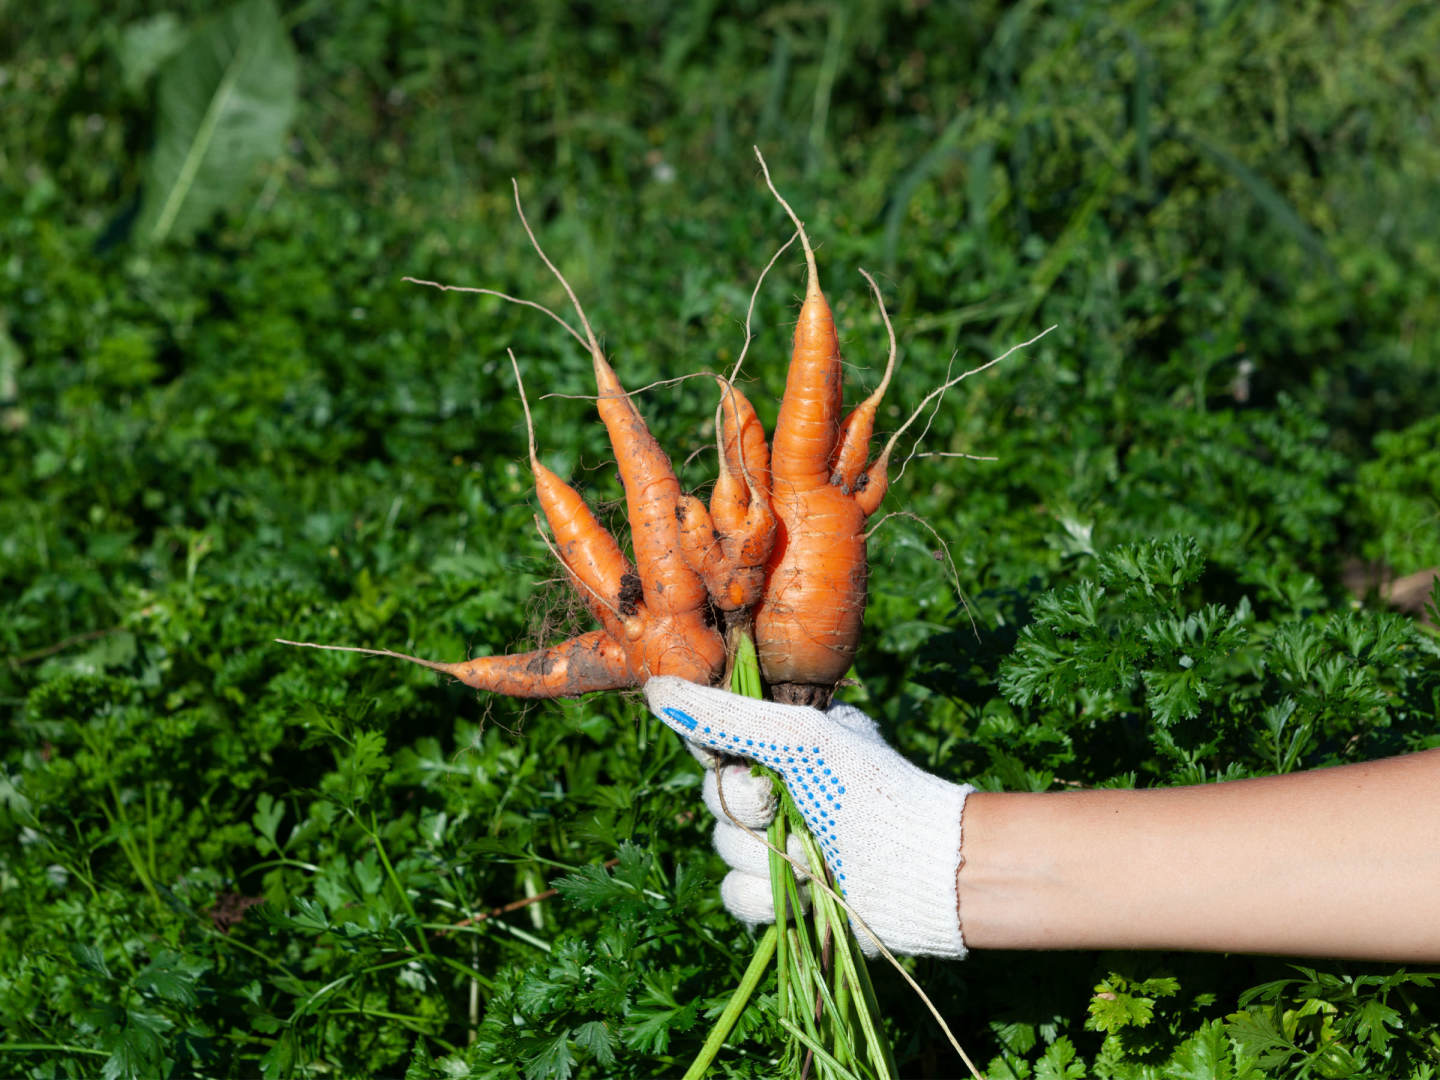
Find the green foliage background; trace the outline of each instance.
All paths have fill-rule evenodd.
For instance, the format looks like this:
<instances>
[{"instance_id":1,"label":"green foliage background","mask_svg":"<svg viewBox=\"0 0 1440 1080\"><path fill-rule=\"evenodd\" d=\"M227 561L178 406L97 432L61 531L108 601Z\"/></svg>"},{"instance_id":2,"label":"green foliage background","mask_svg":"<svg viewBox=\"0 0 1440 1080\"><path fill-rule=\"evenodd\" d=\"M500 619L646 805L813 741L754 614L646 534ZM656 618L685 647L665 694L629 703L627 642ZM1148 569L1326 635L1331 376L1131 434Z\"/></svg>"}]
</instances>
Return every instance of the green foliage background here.
<instances>
[{"instance_id":1,"label":"green foliage background","mask_svg":"<svg viewBox=\"0 0 1440 1080\"><path fill-rule=\"evenodd\" d=\"M414 667L275 647L273 637L391 647L438 659L511 649L560 632L569 606L532 526L521 417L503 350L518 353L533 397L587 392L586 358L536 312L401 283L401 275L486 286L564 306L513 218L511 176L630 386L733 363L752 280L790 229L760 184L749 146L758 142L815 237L858 391L875 380L885 338L856 268L880 273L903 346L885 424L894 426L931 386L1053 323L1044 341L947 395L921 448L997 459L915 458L887 504L913 513L879 529L857 700L910 757L945 775L1010 789L1207 782L1440 746L1440 672L1434 635L1342 587L1347 558L1383 559L1397 575L1440 563L1440 243L1440 9L1420 3L625 4L292 3L278 13L298 68L300 103L280 151L201 193L222 209L160 242L142 230L151 147L165 138L165 59L202 20L203 4L0 3L0 351L0 700L7 714L0 779L0 1064L20 1076L654 1076L683 1070L746 960L749 936L721 909L693 761L632 699L530 705L479 698ZM915 964L968 1049L996 1077L1433 1076L1440 1065L1440 997L1427 973L1382 965L1194 955L1077 953ZM603 504L619 495L608 448L583 399L536 400L541 456ZM700 379L647 391L643 408L693 490L708 482L710 391ZM801 266L787 256L761 296L748 370L763 413L778 395ZM904 1073L953 1076L958 1066L898 980L876 969ZM725 1074L765 1077L777 1034L752 1007ZM554 884L558 897L481 919ZM968 613L936 552L945 543Z\"/></svg>"}]
</instances>

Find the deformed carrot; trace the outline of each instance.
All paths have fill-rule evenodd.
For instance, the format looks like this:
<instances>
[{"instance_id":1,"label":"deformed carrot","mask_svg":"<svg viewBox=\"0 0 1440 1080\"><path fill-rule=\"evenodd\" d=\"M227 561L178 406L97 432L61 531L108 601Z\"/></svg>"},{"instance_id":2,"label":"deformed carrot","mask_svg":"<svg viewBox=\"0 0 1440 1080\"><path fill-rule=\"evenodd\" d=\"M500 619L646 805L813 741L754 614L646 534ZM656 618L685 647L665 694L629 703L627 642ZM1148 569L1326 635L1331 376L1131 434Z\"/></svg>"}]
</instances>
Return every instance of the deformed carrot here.
<instances>
[{"instance_id":1,"label":"deformed carrot","mask_svg":"<svg viewBox=\"0 0 1440 1080\"><path fill-rule=\"evenodd\" d=\"M832 313L820 288L813 250L800 220L776 189L757 149L768 186L796 226L806 256L807 286L795 332L785 392L771 445L771 504L779 523L777 540L768 562L765 592L755 617L755 639L762 670L775 700L823 706L852 663L859 640L867 589L865 521L884 496L885 468L865 467L876 410L887 385L895 354L893 332L885 377L875 391L842 422L842 374L840 350Z\"/></svg>"},{"instance_id":2,"label":"deformed carrot","mask_svg":"<svg viewBox=\"0 0 1440 1080\"><path fill-rule=\"evenodd\" d=\"M515 201L520 220L537 253L564 289L581 323L590 352L597 386L597 407L614 449L625 493L640 596L638 602L622 596L622 603L635 603L636 629L627 629L625 645L642 682L652 674L674 674L702 684L712 681L724 669L725 644L708 618L706 587L700 575L689 566L681 548L677 510L682 491L666 454L654 438L605 357L577 296L538 242L525 217L516 184Z\"/></svg>"},{"instance_id":3,"label":"deformed carrot","mask_svg":"<svg viewBox=\"0 0 1440 1080\"><path fill-rule=\"evenodd\" d=\"M702 577L711 600L720 611L728 627L748 626L752 608L760 598L764 587L765 567L776 536L776 521L769 499L769 457L763 430L750 402L736 389L722 380L721 422L717 433L720 465L709 508L692 496L683 497L677 507L681 547L690 566Z\"/></svg>"},{"instance_id":4,"label":"deformed carrot","mask_svg":"<svg viewBox=\"0 0 1440 1080\"><path fill-rule=\"evenodd\" d=\"M596 691L621 689L637 685L638 681L623 647L603 630L593 630L553 646L526 653L484 657L453 663L434 661L388 650L329 645L276 639L282 644L387 657L409 661L448 675L476 689L520 698L547 698L575 696Z\"/></svg>"},{"instance_id":5,"label":"deformed carrot","mask_svg":"<svg viewBox=\"0 0 1440 1080\"><path fill-rule=\"evenodd\" d=\"M799 234L795 234L780 247L760 273L751 294L745 322L745 341L728 380L718 379L722 396L715 412L719 469L708 510L693 496L683 499L677 510L681 526L681 545L688 562L703 578L710 598L726 624L727 633L748 632L755 606L763 594L766 565L775 542L777 523L769 500L770 458L764 430L750 402L734 383L752 341L751 324L756 300L766 275Z\"/></svg>"},{"instance_id":6,"label":"deformed carrot","mask_svg":"<svg viewBox=\"0 0 1440 1080\"><path fill-rule=\"evenodd\" d=\"M677 510L682 493L668 458L651 434L603 354L585 313L568 282L543 251L524 215L516 185L516 209L535 250L566 291L581 322L584 343L591 353L598 390L597 406L610 437L625 488L635 562L633 566L578 493L538 460L523 384L520 389L529 435L529 454L538 500L555 539L554 548L602 628L535 652L452 663L425 660L392 651L320 646L408 660L450 675L477 688L519 697L555 697L640 685L653 675L668 674L708 685L725 669L725 645L710 616L705 585L682 554Z\"/></svg>"}]
</instances>

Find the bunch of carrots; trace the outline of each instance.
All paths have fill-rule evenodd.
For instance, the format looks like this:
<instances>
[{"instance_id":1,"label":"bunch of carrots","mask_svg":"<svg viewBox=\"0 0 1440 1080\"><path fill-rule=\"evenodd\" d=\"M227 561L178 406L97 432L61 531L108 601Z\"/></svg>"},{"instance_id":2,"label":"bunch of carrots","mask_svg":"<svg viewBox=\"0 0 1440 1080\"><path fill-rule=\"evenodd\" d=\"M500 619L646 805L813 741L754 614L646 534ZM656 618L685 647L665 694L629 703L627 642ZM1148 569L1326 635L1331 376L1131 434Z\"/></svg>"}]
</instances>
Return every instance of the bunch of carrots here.
<instances>
[{"instance_id":1,"label":"bunch of carrots","mask_svg":"<svg viewBox=\"0 0 1440 1080\"><path fill-rule=\"evenodd\" d=\"M880 302L891 345L884 377L871 395L842 417L842 360L832 311L819 286L814 253L802 223L775 189L761 156L766 182L796 226L807 265L807 286L795 332L784 397L769 444L754 408L732 381L723 380L718 416L719 472L708 504L683 492L666 453L653 436L610 365L574 292L544 252L515 200L534 248L563 286L580 320L583 336L565 324L591 354L597 389L597 406L616 456L627 504L633 563L574 488L538 460L531 426L530 461L539 503L553 537L555 551L600 628L536 651L445 663L377 649L346 649L418 662L484 691L526 698L562 697L641 686L653 675L671 675L714 686L726 679L738 638L751 633L769 696L778 701L824 707L852 663L859 642L867 588L866 521L884 499L892 440L873 463L868 460L875 417L895 363L894 333Z\"/></svg>"},{"instance_id":2,"label":"bunch of carrots","mask_svg":"<svg viewBox=\"0 0 1440 1080\"><path fill-rule=\"evenodd\" d=\"M540 309L563 325L592 356L598 408L619 465L631 532L632 561L575 489L539 461L528 405L520 388L530 436L529 459L539 503L553 538L553 549L599 627L538 651L445 663L384 650L315 646L394 657L425 665L479 690L526 698L564 697L641 686L653 675L670 675L781 701L824 708L851 665L859 643L867 590L867 522L887 493L890 456L900 436L939 393L989 364L967 371L933 391L871 462L870 448L877 412L895 366L895 336L879 290L868 274L889 339L889 357L880 383L849 415L843 413L842 360L833 315L819 284L815 256L803 224L776 189L760 151L755 151L768 186L795 226L804 252L808 280L796 327L784 398L769 442L753 407L733 381L745 354L721 386L716 426L720 468L708 504L683 492L671 464L607 360L575 293L535 238L516 193L516 210L534 248L569 296L582 330L539 305L487 289L469 289ZM821 883L806 926L790 916L808 906L785 867L786 829L797 832L813 868L824 860L782 789L787 808L769 832L777 922L761 939L750 968L687 1078L703 1074L773 956L780 972L780 1022L796 1040L791 1049L828 1075L893 1075L894 1063L876 1021L874 996L840 898ZM819 1027L822 1002L831 1006L829 1037Z\"/></svg>"}]
</instances>

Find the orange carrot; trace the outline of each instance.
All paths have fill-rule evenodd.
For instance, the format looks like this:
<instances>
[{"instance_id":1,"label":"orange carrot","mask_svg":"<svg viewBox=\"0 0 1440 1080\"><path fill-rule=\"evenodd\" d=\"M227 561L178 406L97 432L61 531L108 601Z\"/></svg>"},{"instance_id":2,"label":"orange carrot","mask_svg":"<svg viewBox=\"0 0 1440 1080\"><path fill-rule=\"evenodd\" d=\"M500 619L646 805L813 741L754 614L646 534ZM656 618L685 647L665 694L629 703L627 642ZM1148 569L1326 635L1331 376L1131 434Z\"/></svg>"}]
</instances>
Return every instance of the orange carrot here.
<instances>
[{"instance_id":1,"label":"orange carrot","mask_svg":"<svg viewBox=\"0 0 1440 1080\"><path fill-rule=\"evenodd\" d=\"M718 609L729 633L748 631L754 609L764 590L765 567L775 542L777 524L769 499L769 450L762 427L749 400L733 385L753 339L751 324L756 300L767 273L795 239L794 235L780 247L761 272L752 291L745 322L745 342L728 380L720 380L721 399L716 411L719 470L708 511L698 500L687 496L677 509L681 526L681 543L688 562L703 578L712 603Z\"/></svg>"},{"instance_id":2,"label":"orange carrot","mask_svg":"<svg viewBox=\"0 0 1440 1080\"><path fill-rule=\"evenodd\" d=\"M626 650L642 682L651 675L670 674L707 684L721 674L725 659L724 643L708 618L706 585L699 574L689 566L681 547L677 510L682 492L667 455L654 439L603 353L583 309L568 282L543 251L524 214L516 184L515 197L517 212L533 247L566 292L581 323L591 355L598 393L597 407L614 449L625 493L640 595L635 605L635 625L626 628ZM622 603L634 602L622 596Z\"/></svg>"},{"instance_id":3,"label":"orange carrot","mask_svg":"<svg viewBox=\"0 0 1440 1080\"><path fill-rule=\"evenodd\" d=\"M719 474L712 493L710 511L730 569L726 598L716 601L723 611L743 611L748 621L749 611L760 599L764 588L765 566L774 547L778 527L770 499L770 460L764 432L752 405L740 391L727 384L722 399L723 419L720 430Z\"/></svg>"},{"instance_id":4,"label":"orange carrot","mask_svg":"<svg viewBox=\"0 0 1440 1080\"><path fill-rule=\"evenodd\" d=\"M760 598L764 587L764 569L776 535L776 522L769 500L769 456L762 428L749 401L735 388L722 380L721 422L718 429L720 472L712 493L709 510L695 497L685 495L677 508L682 551L691 567L703 578L711 600L722 614L728 627L748 625L752 608Z\"/></svg>"},{"instance_id":5,"label":"orange carrot","mask_svg":"<svg viewBox=\"0 0 1440 1080\"><path fill-rule=\"evenodd\" d=\"M675 675L697 683L715 682L725 667L725 646L710 617L705 584L682 554L679 522L680 488L671 465L616 377L570 285L542 249L524 215L516 185L516 211L536 251L568 294L584 329L584 338L544 307L590 350L598 389L597 406L610 437L626 494L635 560L633 567L578 493L537 459L528 403L520 386L529 437L529 454L538 500L555 539L554 548L602 628L535 652L452 663L430 661L387 650L318 646L404 659L450 675L479 689L520 697L555 697L639 685L655 674Z\"/></svg>"},{"instance_id":6,"label":"orange carrot","mask_svg":"<svg viewBox=\"0 0 1440 1080\"><path fill-rule=\"evenodd\" d=\"M823 706L851 665L859 640L867 587L865 520L883 498L886 484L883 463L865 469L876 409L887 385L894 358L893 332L890 363L881 385L842 423L841 355L833 317L819 285L815 257L802 223L774 186L757 150L770 189L797 227L806 257L807 287L794 336L790 368L771 447L771 504L779 523L778 538L768 562L765 592L755 617L755 639L762 670L775 700Z\"/></svg>"},{"instance_id":7,"label":"orange carrot","mask_svg":"<svg viewBox=\"0 0 1440 1080\"><path fill-rule=\"evenodd\" d=\"M433 661L393 651L317 644L276 639L282 644L380 656L409 661L446 674L476 689L520 698L547 698L575 696L594 691L621 689L637 685L639 681L622 646L603 630L593 630L554 646L526 653L476 658L468 661L453 663Z\"/></svg>"}]
</instances>

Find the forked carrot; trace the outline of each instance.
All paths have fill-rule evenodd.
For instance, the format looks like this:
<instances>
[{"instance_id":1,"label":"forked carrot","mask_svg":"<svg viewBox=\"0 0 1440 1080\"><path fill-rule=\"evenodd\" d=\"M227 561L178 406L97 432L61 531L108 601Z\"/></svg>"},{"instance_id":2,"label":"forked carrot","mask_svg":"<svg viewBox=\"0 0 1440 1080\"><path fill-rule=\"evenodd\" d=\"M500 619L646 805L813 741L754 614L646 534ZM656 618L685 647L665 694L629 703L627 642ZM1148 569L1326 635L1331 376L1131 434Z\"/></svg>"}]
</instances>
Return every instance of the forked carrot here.
<instances>
[{"instance_id":1,"label":"forked carrot","mask_svg":"<svg viewBox=\"0 0 1440 1080\"><path fill-rule=\"evenodd\" d=\"M568 295L585 332L581 340L591 353L598 391L597 406L610 437L625 488L635 560L633 567L578 493L539 461L534 445L533 428L522 385L520 389L529 435L529 454L538 500L555 539L555 550L602 628L536 652L453 663L430 661L387 650L318 646L409 660L450 675L477 688L519 697L555 697L640 685L653 675L668 674L701 683L715 682L725 667L725 645L710 616L705 585L682 554L677 513L681 492L672 467L608 363L575 293L540 245L524 215L517 184L514 197L519 218L536 251Z\"/></svg>"},{"instance_id":2,"label":"forked carrot","mask_svg":"<svg viewBox=\"0 0 1440 1080\"><path fill-rule=\"evenodd\" d=\"M615 453L625 493L640 594L635 615L639 625L628 631L625 644L642 682L652 674L671 673L702 684L712 681L723 671L725 654L723 641L708 619L706 587L700 575L689 566L681 549L677 511L681 490L667 455L651 434L605 356L578 299L567 281L544 251L527 222L515 184L516 211L534 249L567 293L582 326L591 355L597 387L597 407Z\"/></svg>"},{"instance_id":3,"label":"forked carrot","mask_svg":"<svg viewBox=\"0 0 1440 1080\"><path fill-rule=\"evenodd\" d=\"M773 547L777 527L769 496L769 457L762 427L749 401L731 385L722 381L722 421L718 429L719 471L708 508L694 496L683 496L677 509L681 547L689 564L701 575L711 599L729 626L748 626L752 610L763 592L766 563Z\"/></svg>"},{"instance_id":4,"label":"forked carrot","mask_svg":"<svg viewBox=\"0 0 1440 1080\"><path fill-rule=\"evenodd\" d=\"M867 589L865 519L879 504L885 492L885 470L865 469L875 413L894 365L894 336L885 377L875 391L842 423L842 374L840 350L832 313L819 285L814 253L800 219L776 189L758 148L756 152L768 186L797 228L806 257L807 286L795 332L785 391L771 444L771 503L779 523L777 540L768 563L765 593L755 616L755 639L762 670L775 700L823 706L851 664L858 645Z\"/></svg>"},{"instance_id":5,"label":"forked carrot","mask_svg":"<svg viewBox=\"0 0 1440 1080\"><path fill-rule=\"evenodd\" d=\"M690 565L702 576L711 600L720 613L728 633L748 632L754 607L763 593L766 566L775 541L777 524L770 502L770 457L764 431L751 403L733 384L752 342L751 322L760 288L770 269L794 240L794 235L780 247L761 272L752 291L745 322L745 341L728 380L718 379L722 394L715 413L719 469L708 510L696 497L683 497L677 511L681 527L681 546Z\"/></svg>"}]
</instances>

